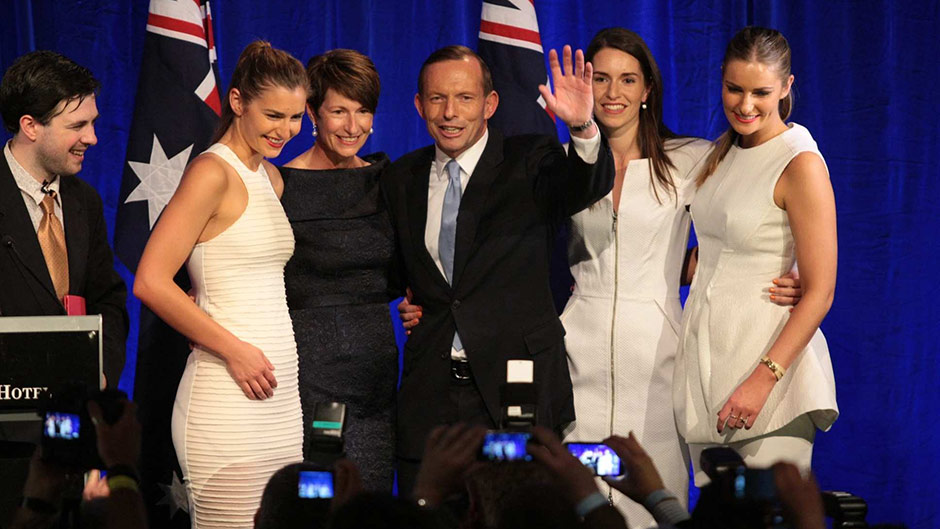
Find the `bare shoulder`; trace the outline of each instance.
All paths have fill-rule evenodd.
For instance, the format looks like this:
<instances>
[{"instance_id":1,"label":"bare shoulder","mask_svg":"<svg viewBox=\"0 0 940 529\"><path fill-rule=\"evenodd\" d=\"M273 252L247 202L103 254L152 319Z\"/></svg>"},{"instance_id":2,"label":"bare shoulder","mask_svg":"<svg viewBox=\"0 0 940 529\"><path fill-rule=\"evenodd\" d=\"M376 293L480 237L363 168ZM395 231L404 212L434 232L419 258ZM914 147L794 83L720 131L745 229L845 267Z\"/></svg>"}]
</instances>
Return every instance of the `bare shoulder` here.
<instances>
[{"instance_id":1,"label":"bare shoulder","mask_svg":"<svg viewBox=\"0 0 940 529\"><path fill-rule=\"evenodd\" d=\"M208 192L219 193L226 190L228 183L227 172L229 165L213 153L203 153L195 158L187 167L180 183L179 190L183 191L192 189L201 192Z\"/></svg>"},{"instance_id":2,"label":"bare shoulder","mask_svg":"<svg viewBox=\"0 0 940 529\"><path fill-rule=\"evenodd\" d=\"M814 152L809 151L799 153L792 159L784 170L774 189L774 200L778 207L787 210L787 206L800 202L814 202L820 199L830 200L833 192L827 167L821 156Z\"/></svg>"},{"instance_id":3,"label":"bare shoulder","mask_svg":"<svg viewBox=\"0 0 940 529\"><path fill-rule=\"evenodd\" d=\"M277 167L267 160L262 160L261 164L262 164L275 192L278 197L282 195L284 187L283 179Z\"/></svg>"},{"instance_id":4,"label":"bare shoulder","mask_svg":"<svg viewBox=\"0 0 940 529\"><path fill-rule=\"evenodd\" d=\"M781 176L781 180L786 180L790 183L804 182L808 179L823 179L828 181L829 175L827 167L824 161L820 155L814 152L809 151L805 151L798 154L792 159L784 170Z\"/></svg>"}]
</instances>

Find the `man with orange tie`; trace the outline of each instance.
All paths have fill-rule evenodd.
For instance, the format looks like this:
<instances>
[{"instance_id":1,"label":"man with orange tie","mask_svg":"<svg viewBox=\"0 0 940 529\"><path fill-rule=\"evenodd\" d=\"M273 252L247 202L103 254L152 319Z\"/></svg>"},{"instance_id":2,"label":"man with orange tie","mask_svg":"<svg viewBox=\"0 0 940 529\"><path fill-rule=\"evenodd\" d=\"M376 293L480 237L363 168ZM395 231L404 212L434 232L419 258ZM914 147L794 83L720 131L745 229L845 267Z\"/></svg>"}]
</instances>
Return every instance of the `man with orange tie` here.
<instances>
[{"instance_id":1,"label":"man with orange tie","mask_svg":"<svg viewBox=\"0 0 940 529\"><path fill-rule=\"evenodd\" d=\"M112 251L108 243L100 196L91 186L74 176L81 170L87 149L97 143L94 127L97 118L96 93L100 85L90 71L58 53L47 51L35 51L18 58L5 73L0 84L0 116L13 138L3 146L0 158L0 314L6 316L63 315L84 303L86 314L100 314L103 318L103 368L108 386L116 387L123 368L128 321L126 310L126 286L114 269Z\"/></svg>"}]
</instances>

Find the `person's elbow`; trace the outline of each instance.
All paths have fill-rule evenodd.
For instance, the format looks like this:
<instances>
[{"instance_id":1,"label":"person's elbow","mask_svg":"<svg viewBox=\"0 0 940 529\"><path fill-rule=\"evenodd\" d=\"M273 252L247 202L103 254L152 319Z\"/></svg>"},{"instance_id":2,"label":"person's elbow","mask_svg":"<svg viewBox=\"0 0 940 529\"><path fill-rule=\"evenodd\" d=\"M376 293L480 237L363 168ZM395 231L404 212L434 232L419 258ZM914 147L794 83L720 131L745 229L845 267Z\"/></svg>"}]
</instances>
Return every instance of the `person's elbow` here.
<instances>
[{"instance_id":1,"label":"person's elbow","mask_svg":"<svg viewBox=\"0 0 940 529\"><path fill-rule=\"evenodd\" d=\"M142 266L138 268L133 285L133 293L144 305L151 306L158 288L159 280L151 270L147 267Z\"/></svg>"}]
</instances>

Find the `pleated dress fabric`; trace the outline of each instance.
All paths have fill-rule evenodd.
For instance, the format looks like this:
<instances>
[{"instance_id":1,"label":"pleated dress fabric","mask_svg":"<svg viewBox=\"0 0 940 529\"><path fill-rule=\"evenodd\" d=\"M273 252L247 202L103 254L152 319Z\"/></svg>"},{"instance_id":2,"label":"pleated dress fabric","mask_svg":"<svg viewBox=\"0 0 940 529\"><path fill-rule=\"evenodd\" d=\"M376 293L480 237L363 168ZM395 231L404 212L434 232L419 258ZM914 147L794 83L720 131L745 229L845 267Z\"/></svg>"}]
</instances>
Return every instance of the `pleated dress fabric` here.
<instances>
[{"instance_id":1,"label":"pleated dress fabric","mask_svg":"<svg viewBox=\"0 0 940 529\"><path fill-rule=\"evenodd\" d=\"M172 434L190 500L190 512L193 528L234 527L250 528L264 488L271 475L282 466L302 460L302 417L298 386L298 357L286 300L283 270L294 250L293 232L263 166L252 172L224 145L216 144L207 149L229 163L240 176L248 192L248 205L240 217L218 236L195 246L187 264L198 306L222 326L242 340L260 348L275 367L274 374L278 384L273 397L263 400L249 400L228 372L223 359L196 346L188 358L173 410Z\"/></svg>"},{"instance_id":2,"label":"pleated dress fabric","mask_svg":"<svg viewBox=\"0 0 940 529\"><path fill-rule=\"evenodd\" d=\"M599 441L612 434L625 436L632 430L655 463L667 487L686 505L688 486L688 451L676 432L672 403L672 381L681 310L679 295L680 276L688 241L690 220L686 207L695 189L694 179L710 147L709 141L685 138L666 141L667 154L675 168L669 172L676 187L674 192L652 184L650 159L631 160L626 168L618 212L614 213L612 193L572 218L568 249L570 269L577 284L561 317L566 330L566 346L574 391L576 420L566 433L565 441ZM631 527L648 527L656 523L644 508L618 492L610 490L616 506L625 514Z\"/></svg>"},{"instance_id":3,"label":"pleated dress fabric","mask_svg":"<svg viewBox=\"0 0 940 529\"><path fill-rule=\"evenodd\" d=\"M793 123L785 132L758 146L744 149L735 145L694 196L691 211L699 243L698 265L684 312L673 394L679 431L689 443L728 443L746 440L778 430L806 413L818 429L826 431L838 417L834 378L826 340L819 329L773 389L751 430L727 428L721 435L716 431L717 414L734 391L750 374L775 341L789 317L789 308L771 303L767 289L773 279L787 273L795 262L794 243L786 212L775 205L772 194L780 176L792 159L802 152L811 152L822 157L808 129Z\"/></svg>"}]
</instances>

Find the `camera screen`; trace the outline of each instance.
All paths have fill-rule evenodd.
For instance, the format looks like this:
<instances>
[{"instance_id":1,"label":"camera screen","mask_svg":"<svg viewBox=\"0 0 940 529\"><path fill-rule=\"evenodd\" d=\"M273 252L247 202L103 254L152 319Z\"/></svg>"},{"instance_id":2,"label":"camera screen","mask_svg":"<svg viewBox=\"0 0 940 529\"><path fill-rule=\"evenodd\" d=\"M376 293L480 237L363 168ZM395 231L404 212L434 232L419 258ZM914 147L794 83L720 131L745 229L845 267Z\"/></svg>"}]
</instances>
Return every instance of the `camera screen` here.
<instances>
[{"instance_id":1,"label":"camera screen","mask_svg":"<svg viewBox=\"0 0 940 529\"><path fill-rule=\"evenodd\" d=\"M333 498L334 490L333 474L328 471L299 471L298 493L298 497L303 498L326 499Z\"/></svg>"},{"instance_id":2,"label":"camera screen","mask_svg":"<svg viewBox=\"0 0 940 529\"><path fill-rule=\"evenodd\" d=\"M46 438L59 439L73 440L79 438L80 428L80 417L76 414L61 412L46 412L43 431Z\"/></svg>"},{"instance_id":3,"label":"camera screen","mask_svg":"<svg viewBox=\"0 0 940 529\"><path fill-rule=\"evenodd\" d=\"M767 501L773 501L776 497L776 488L773 471L772 469L749 469L745 467L739 467L736 471L734 483L734 491L736 499L747 499Z\"/></svg>"},{"instance_id":4,"label":"camera screen","mask_svg":"<svg viewBox=\"0 0 940 529\"><path fill-rule=\"evenodd\" d=\"M526 449L526 445L532 434L525 432L488 432L485 438L481 451L482 459L490 461L512 461L516 460L531 461L532 459Z\"/></svg>"},{"instance_id":5,"label":"camera screen","mask_svg":"<svg viewBox=\"0 0 940 529\"><path fill-rule=\"evenodd\" d=\"M603 444L597 443L567 443L566 445L570 453L576 457L581 463L590 468L597 476L622 476L621 461L618 455L609 447Z\"/></svg>"}]
</instances>

